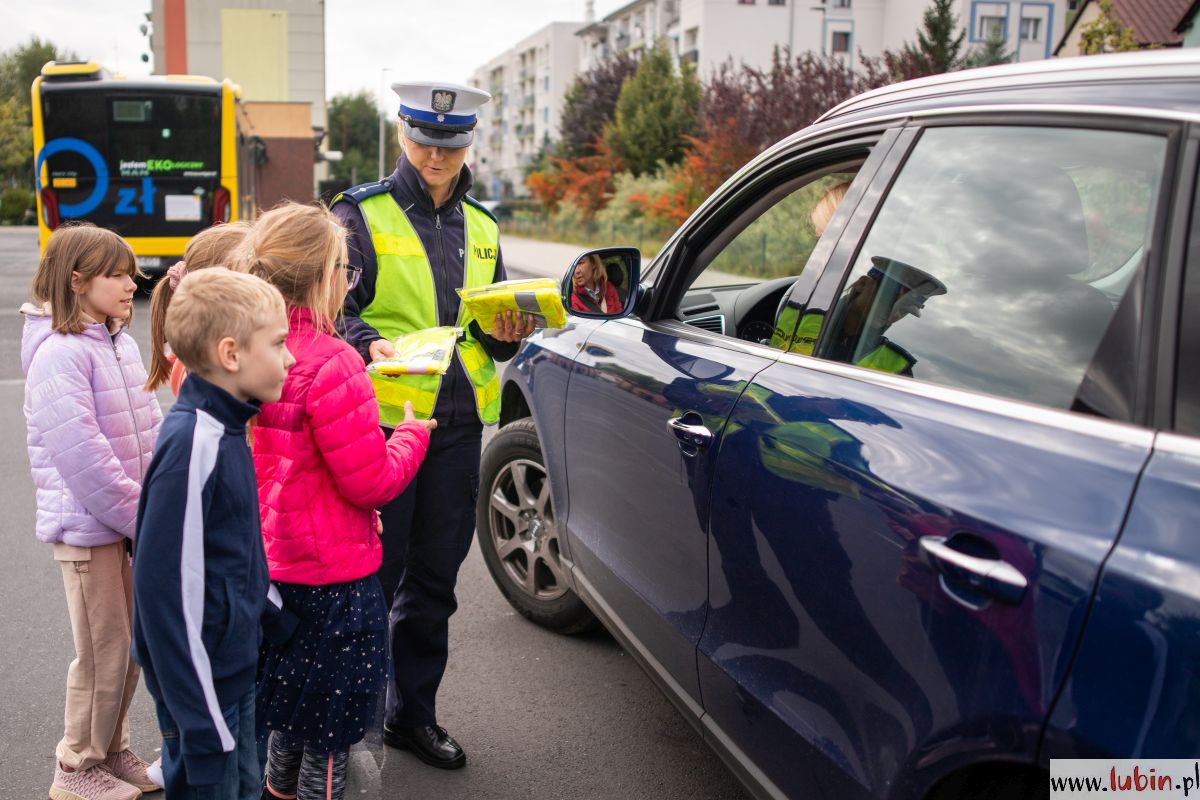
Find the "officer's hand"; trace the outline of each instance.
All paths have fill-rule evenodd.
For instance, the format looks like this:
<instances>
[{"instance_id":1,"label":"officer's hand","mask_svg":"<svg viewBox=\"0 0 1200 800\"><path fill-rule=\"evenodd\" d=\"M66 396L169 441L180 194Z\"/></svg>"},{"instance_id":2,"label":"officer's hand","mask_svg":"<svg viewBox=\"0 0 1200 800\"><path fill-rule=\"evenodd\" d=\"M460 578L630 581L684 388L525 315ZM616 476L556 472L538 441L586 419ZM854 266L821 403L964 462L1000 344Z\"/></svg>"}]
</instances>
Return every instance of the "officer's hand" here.
<instances>
[{"instance_id":1,"label":"officer's hand","mask_svg":"<svg viewBox=\"0 0 1200 800\"><path fill-rule=\"evenodd\" d=\"M425 427L427 431L431 432L437 427L437 423L436 419L420 420L416 419L413 410L412 405L410 401L406 401L404 405L404 423L416 422Z\"/></svg>"},{"instance_id":2,"label":"officer's hand","mask_svg":"<svg viewBox=\"0 0 1200 800\"><path fill-rule=\"evenodd\" d=\"M391 358L395 353L393 346L385 339L378 339L369 343L368 351L372 361L376 361L385 358Z\"/></svg>"},{"instance_id":3,"label":"officer's hand","mask_svg":"<svg viewBox=\"0 0 1200 800\"><path fill-rule=\"evenodd\" d=\"M532 315L509 310L496 314L495 329L491 335L495 339L505 342L517 342L531 334L534 329L534 320Z\"/></svg>"}]
</instances>

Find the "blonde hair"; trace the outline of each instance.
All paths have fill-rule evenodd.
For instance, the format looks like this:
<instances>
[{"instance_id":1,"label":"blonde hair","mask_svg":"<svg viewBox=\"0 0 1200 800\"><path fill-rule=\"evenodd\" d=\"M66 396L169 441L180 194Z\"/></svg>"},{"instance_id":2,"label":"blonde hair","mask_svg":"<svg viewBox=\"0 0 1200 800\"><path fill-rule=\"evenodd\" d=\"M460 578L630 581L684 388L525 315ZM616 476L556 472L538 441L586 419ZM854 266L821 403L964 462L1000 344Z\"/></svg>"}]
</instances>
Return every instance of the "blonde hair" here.
<instances>
[{"instance_id":1,"label":"blonde hair","mask_svg":"<svg viewBox=\"0 0 1200 800\"><path fill-rule=\"evenodd\" d=\"M272 312L285 314L284 301L277 289L258 277L218 267L187 275L180 282L166 313L165 326L166 340L177 357L189 371L202 374L216 367L208 360L212 346L222 338L231 337L241 345L246 345L256 330L263 326Z\"/></svg>"},{"instance_id":2,"label":"blonde hair","mask_svg":"<svg viewBox=\"0 0 1200 800\"><path fill-rule=\"evenodd\" d=\"M844 181L830 187L816 204L810 214L810 220L818 237L822 235L851 185L850 181Z\"/></svg>"},{"instance_id":3,"label":"blonde hair","mask_svg":"<svg viewBox=\"0 0 1200 800\"><path fill-rule=\"evenodd\" d=\"M83 288L95 278L122 275L133 277L139 275L134 254L129 244L114 232L88 223L75 223L60 227L50 236L33 278L32 293L36 301L50 306L53 330L65 334L82 332L88 323L80 301L80 295L72 286L73 273L78 274L78 285ZM127 325L132 321L132 309L123 322ZM108 319L96 321L107 324Z\"/></svg>"},{"instance_id":4,"label":"blonde hair","mask_svg":"<svg viewBox=\"0 0 1200 800\"><path fill-rule=\"evenodd\" d=\"M251 229L248 223L239 221L211 226L194 235L189 241L182 256L188 273L214 266L230 266L232 254L245 238ZM164 277L156 286L150 299L150 335L151 347L149 376L144 389L154 391L170 378L171 366L164 351L166 314L174 293L168 278Z\"/></svg>"},{"instance_id":5,"label":"blonde hair","mask_svg":"<svg viewBox=\"0 0 1200 800\"><path fill-rule=\"evenodd\" d=\"M348 257L344 230L324 206L286 202L261 215L237 253L237 268L266 280L278 289L289 306L312 310L317 328L327 332L334 331L334 321L340 313L348 290L344 267Z\"/></svg>"}]
</instances>

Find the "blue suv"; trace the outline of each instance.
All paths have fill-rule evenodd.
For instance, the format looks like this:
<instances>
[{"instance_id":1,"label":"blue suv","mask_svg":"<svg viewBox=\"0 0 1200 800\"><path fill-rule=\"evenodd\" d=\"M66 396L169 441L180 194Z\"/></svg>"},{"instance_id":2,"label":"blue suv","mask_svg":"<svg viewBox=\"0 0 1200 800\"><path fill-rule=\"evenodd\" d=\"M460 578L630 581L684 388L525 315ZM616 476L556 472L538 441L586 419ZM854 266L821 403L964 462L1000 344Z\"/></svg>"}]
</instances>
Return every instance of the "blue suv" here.
<instances>
[{"instance_id":1,"label":"blue suv","mask_svg":"<svg viewBox=\"0 0 1200 800\"><path fill-rule=\"evenodd\" d=\"M963 72L891 86L847 101L745 166L694 213L643 272L635 251L615 247L582 255L563 282L569 324L531 337L503 375L502 427L483 454L478 536L489 570L512 605L540 625L570 633L600 622L614 634L757 797L1016 798L1046 793L1050 758L1193 757L1200 753L1200 227L1196 202L1200 156L1200 51L1181 51L1038 62Z\"/></svg>"}]
</instances>

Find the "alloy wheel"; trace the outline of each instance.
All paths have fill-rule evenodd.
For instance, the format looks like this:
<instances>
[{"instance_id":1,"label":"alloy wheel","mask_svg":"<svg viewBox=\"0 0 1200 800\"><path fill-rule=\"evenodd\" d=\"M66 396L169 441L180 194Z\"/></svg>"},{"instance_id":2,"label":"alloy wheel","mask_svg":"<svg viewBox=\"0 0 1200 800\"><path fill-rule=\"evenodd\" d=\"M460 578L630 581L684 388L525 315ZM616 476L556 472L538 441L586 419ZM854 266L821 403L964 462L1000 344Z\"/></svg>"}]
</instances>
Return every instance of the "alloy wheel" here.
<instances>
[{"instance_id":1,"label":"alloy wheel","mask_svg":"<svg viewBox=\"0 0 1200 800\"><path fill-rule=\"evenodd\" d=\"M559 598L568 590L559 553L559 540L550 495L550 485L543 466L529 459L516 459L505 464L498 472L491 487L489 529L493 547L504 569L514 584L530 597L545 601Z\"/></svg>"}]
</instances>

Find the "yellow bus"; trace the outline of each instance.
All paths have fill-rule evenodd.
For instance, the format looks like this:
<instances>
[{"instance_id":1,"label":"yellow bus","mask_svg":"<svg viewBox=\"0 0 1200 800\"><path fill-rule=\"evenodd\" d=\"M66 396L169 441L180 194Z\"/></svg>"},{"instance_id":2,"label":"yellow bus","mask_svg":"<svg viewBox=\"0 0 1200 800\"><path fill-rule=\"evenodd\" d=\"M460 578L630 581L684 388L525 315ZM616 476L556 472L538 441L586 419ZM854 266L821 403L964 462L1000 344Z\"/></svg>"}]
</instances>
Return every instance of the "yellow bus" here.
<instances>
[{"instance_id":1,"label":"yellow bus","mask_svg":"<svg viewBox=\"0 0 1200 800\"><path fill-rule=\"evenodd\" d=\"M113 76L92 62L47 63L32 84L32 116L39 231L42 248L55 227L69 220L86 220L115 231L131 244L141 269L149 275L160 274L180 257L191 236L212 224L254 217L254 149L242 144L237 113L240 90L231 82L196 76L161 76L133 79Z\"/></svg>"}]
</instances>

